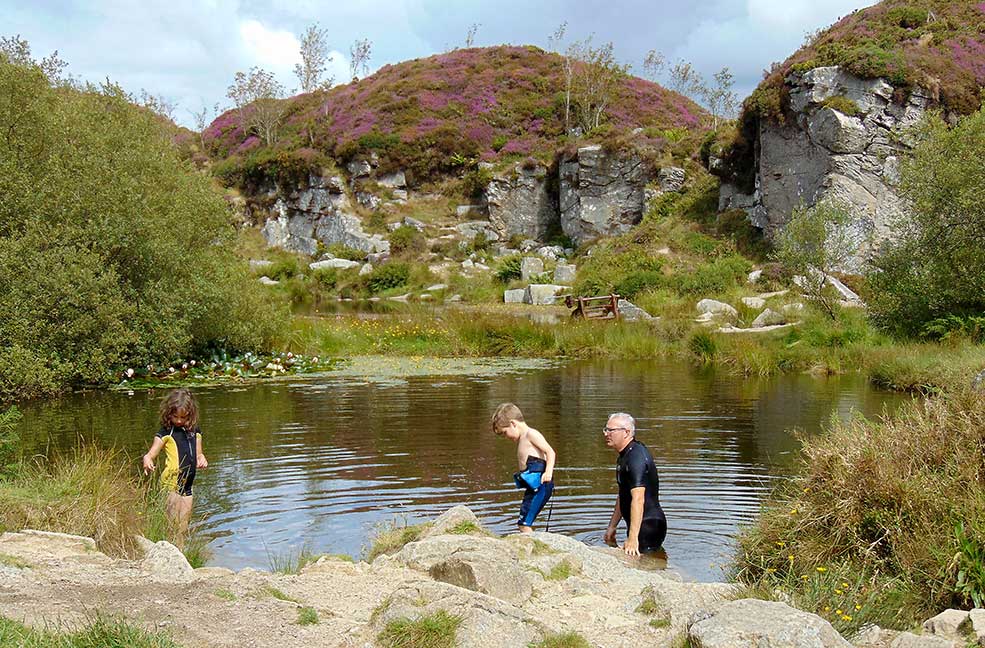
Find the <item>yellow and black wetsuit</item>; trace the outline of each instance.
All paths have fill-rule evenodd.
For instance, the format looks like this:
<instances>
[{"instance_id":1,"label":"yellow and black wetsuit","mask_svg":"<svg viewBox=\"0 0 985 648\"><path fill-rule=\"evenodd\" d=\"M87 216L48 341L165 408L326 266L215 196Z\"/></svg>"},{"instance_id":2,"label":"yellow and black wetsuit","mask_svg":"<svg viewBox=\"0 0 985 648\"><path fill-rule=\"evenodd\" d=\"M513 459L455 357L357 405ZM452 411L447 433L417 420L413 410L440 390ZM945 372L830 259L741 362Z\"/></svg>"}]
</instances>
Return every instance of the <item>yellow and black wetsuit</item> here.
<instances>
[{"instance_id":1,"label":"yellow and black wetsuit","mask_svg":"<svg viewBox=\"0 0 985 648\"><path fill-rule=\"evenodd\" d=\"M197 438L201 431L198 427L187 430L182 427L171 426L163 427L155 435L164 441L165 466L161 476L161 487L185 496L192 496L192 487L196 473L197 455Z\"/></svg>"}]
</instances>

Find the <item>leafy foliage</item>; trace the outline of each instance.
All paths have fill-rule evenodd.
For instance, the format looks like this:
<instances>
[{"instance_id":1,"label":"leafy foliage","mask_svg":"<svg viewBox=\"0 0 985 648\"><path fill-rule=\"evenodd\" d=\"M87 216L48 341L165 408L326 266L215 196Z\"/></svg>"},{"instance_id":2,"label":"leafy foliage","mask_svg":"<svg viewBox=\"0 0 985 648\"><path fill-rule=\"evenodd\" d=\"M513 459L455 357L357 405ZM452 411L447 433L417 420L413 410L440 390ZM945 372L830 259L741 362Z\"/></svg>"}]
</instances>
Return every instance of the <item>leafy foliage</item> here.
<instances>
[{"instance_id":1,"label":"leafy foliage","mask_svg":"<svg viewBox=\"0 0 985 648\"><path fill-rule=\"evenodd\" d=\"M375 268L368 276L367 285L371 293L375 294L386 290L400 287L406 285L410 277L410 268L406 263L390 262Z\"/></svg>"},{"instance_id":2,"label":"leafy foliage","mask_svg":"<svg viewBox=\"0 0 985 648\"><path fill-rule=\"evenodd\" d=\"M950 330L965 329L972 334L977 326L972 318L980 318L985 309L985 209L981 199L985 192L985 170L981 163L985 153L985 111L979 110L950 130L940 118L933 118L924 125L912 157L903 164L901 190L911 203L911 215L897 225L897 239L886 245L874 263L875 269L868 278L870 286L869 303L875 321L884 328L895 333L915 336L923 333L941 337Z\"/></svg>"},{"instance_id":3,"label":"leafy foliage","mask_svg":"<svg viewBox=\"0 0 985 648\"><path fill-rule=\"evenodd\" d=\"M233 234L223 200L206 179L181 162L169 142L169 133L156 115L132 105L127 95L114 85L76 89L56 86L34 63L11 63L0 54L0 128L6 135L0 142L0 333L0 398L27 397L55 392L73 384L104 381L123 364L144 364L169 360L205 347L258 348L273 334L275 325L255 283L227 247Z\"/></svg>"}]
</instances>

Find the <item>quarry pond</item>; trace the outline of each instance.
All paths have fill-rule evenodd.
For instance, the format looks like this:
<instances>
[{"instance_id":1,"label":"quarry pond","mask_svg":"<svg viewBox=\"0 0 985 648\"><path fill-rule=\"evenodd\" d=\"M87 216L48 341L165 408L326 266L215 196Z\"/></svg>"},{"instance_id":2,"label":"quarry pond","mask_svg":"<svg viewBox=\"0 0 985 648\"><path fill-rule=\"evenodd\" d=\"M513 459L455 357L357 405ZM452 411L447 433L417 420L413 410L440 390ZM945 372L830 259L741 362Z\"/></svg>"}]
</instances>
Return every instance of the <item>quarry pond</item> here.
<instances>
[{"instance_id":1,"label":"quarry pond","mask_svg":"<svg viewBox=\"0 0 985 648\"><path fill-rule=\"evenodd\" d=\"M543 432L558 454L554 503L541 517L542 531L550 512L550 530L599 545L615 500L614 453L604 445L601 430L610 412L627 411L638 418L638 438L650 447L660 469L661 499L671 527L665 546L671 567L692 580L721 580L737 527L754 519L764 493L794 469L798 444L793 430L816 435L835 417L876 416L893 409L907 397L875 390L858 374L822 378L799 374L763 379L744 377L675 360L621 361L554 361L515 359L356 358L329 374L261 383L195 388L202 408L202 431L210 466L195 482L195 521L210 540L211 566L269 568L270 558L301 550L359 556L368 546L374 527L395 519L407 524L431 519L454 504L467 504L493 532L513 531L521 496L510 478L516 468L515 445L490 433L489 418L497 403L513 400L523 408L529 424ZM21 430L31 452L49 454L72 448L82 440L128 453L135 471L156 429L157 405L166 390L87 392L25 406Z\"/></svg>"}]
</instances>

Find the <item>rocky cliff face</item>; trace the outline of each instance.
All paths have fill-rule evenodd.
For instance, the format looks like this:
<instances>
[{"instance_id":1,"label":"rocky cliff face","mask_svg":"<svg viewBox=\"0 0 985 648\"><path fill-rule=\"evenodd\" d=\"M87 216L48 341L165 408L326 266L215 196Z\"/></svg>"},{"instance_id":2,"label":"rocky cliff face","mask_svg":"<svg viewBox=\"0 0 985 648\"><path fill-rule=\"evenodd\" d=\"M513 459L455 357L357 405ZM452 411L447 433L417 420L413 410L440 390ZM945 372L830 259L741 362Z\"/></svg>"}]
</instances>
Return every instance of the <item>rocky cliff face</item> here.
<instances>
[{"instance_id":1,"label":"rocky cliff face","mask_svg":"<svg viewBox=\"0 0 985 648\"><path fill-rule=\"evenodd\" d=\"M880 241L891 238L893 221L905 212L905 203L896 190L900 154L909 146L907 130L920 121L931 104L931 96L919 90L914 91L903 105L894 101L895 88L882 79L861 80L837 67L822 67L788 77L792 118L781 124L762 122L758 135L754 194L746 194L729 182L722 183L719 210L746 209L752 223L771 236L780 231L798 206L811 206L821 201L832 200L844 205L852 214L849 232L858 249L851 269L858 268Z\"/></svg>"},{"instance_id":2,"label":"rocky cliff face","mask_svg":"<svg viewBox=\"0 0 985 648\"><path fill-rule=\"evenodd\" d=\"M494 177L487 187L486 198L490 222L499 235L506 238L516 235L541 242L552 227L558 223L557 200L549 190L547 181L548 169L541 164L531 165L519 164L511 173Z\"/></svg>"},{"instance_id":3,"label":"rocky cliff face","mask_svg":"<svg viewBox=\"0 0 985 648\"><path fill-rule=\"evenodd\" d=\"M647 180L642 161L637 156L609 154L598 145L579 148L573 158L561 160L559 172L560 177L559 204L562 231L576 243L581 243L598 237L622 234L641 220L644 209L644 188Z\"/></svg>"},{"instance_id":4,"label":"rocky cliff face","mask_svg":"<svg viewBox=\"0 0 985 648\"><path fill-rule=\"evenodd\" d=\"M317 255L319 242L325 245L341 244L370 253L389 252L389 243L379 235L370 236L363 231L360 220L351 209L351 204L345 190L345 181L339 176L324 177L312 175L306 187L287 192L278 187L271 187L266 194L274 201L272 209L273 216L266 221L261 230L269 246L276 247L312 256Z\"/></svg>"}]
</instances>

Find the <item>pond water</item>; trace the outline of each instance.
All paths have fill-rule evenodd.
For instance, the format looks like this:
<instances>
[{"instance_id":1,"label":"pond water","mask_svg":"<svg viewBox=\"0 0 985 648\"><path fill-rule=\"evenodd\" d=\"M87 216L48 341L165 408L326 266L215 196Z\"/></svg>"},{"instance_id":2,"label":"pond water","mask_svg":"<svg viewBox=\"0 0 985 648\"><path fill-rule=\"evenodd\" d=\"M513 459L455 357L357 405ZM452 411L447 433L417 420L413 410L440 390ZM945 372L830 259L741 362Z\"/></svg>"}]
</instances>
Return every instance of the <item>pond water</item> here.
<instances>
[{"instance_id":1,"label":"pond water","mask_svg":"<svg viewBox=\"0 0 985 648\"><path fill-rule=\"evenodd\" d=\"M211 541L212 565L269 568L269 558L307 547L317 552L361 554L375 526L395 518L411 523L430 519L454 504L468 504L491 530L504 534L514 529L521 492L514 488L515 445L489 432L490 413L502 400L518 402L532 426L542 431L559 454L550 530L599 545L615 500L614 453L604 445L601 430L610 412L626 411L638 418L638 438L649 446L659 466L662 503L668 518L667 550L670 566L693 580L721 580L737 527L754 519L764 494L794 467L798 446L791 429L816 434L835 417L874 416L897 406L904 397L874 390L858 375L822 378L794 374L767 379L743 378L673 360L630 362L467 361L363 359L341 372L291 381L198 389L206 453L211 465L196 478L195 520ZM156 410L164 390L90 392L25 407L21 432L40 451L71 448L81 439L126 450L137 466L157 427Z\"/></svg>"}]
</instances>

